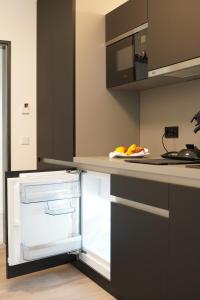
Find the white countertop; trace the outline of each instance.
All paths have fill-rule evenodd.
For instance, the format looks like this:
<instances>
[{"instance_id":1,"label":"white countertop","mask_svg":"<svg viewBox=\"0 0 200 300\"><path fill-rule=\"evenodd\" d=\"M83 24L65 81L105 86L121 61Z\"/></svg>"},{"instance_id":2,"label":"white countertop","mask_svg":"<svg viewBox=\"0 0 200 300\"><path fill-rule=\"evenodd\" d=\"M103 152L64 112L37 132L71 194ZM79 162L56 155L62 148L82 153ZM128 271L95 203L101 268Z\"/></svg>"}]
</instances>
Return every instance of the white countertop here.
<instances>
[{"instance_id":1,"label":"white countertop","mask_svg":"<svg viewBox=\"0 0 200 300\"><path fill-rule=\"evenodd\" d=\"M116 174L133 177L140 178L157 181L164 182L181 185L196 187L200 188L200 169L194 169L186 168L185 165L152 165L133 163L128 163L121 159L110 159L107 157L74 157L74 166L83 170L88 170L107 173Z\"/></svg>"}]
</instances>

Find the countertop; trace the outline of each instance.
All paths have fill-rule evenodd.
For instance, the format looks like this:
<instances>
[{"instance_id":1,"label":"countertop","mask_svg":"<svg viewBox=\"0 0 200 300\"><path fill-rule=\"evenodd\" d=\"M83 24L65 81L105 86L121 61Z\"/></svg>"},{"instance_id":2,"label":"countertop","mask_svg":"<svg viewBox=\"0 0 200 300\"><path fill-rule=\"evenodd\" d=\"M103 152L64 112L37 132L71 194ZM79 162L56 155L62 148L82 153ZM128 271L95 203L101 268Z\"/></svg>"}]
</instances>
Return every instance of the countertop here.
<instances>
[{"instance_id":1,"label":"countertop","mask_svg":"<svg viewBox=\"0 0 200 300\"><path fill-rule=\"evenodd\" d=\"M84 170L88 170L107 173L112 174L116 174L133 177L156 181L169 183L200 188L200 169L194 169L186 168L185 165L152 165L132 163L128 163L121 159L110 159L107 157L74 157L74 166L80 169Z\"/></svg>"},{"instance_id":2,"label":"countertop","mask_svg":"<svg viewBox=\"0 0 200 300\"><path fill-rule=\"evenodd\" d=\"M101 172L104 173L122 175L132 177L139 178L161 182L163 182L180 185L200 188L200 169L196 169L186 168L185 165L152 165L133 163L128 163L121 159L111 159L105 156L95 156L93 157L74 157L74 161L72 162L52 160L53 159L44 159L44 162L57 165L69 167L74 167L81 170Z\"/></svg>"}]
</instances>

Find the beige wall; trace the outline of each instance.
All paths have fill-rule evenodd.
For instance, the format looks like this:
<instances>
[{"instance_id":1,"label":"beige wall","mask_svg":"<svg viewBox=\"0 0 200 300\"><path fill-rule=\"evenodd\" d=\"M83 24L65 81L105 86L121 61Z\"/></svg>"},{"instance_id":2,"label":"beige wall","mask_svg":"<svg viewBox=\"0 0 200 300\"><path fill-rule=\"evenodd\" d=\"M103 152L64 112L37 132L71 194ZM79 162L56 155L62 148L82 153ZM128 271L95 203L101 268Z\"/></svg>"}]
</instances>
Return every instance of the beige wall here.
<instances>
[{"instance_id":1,"label":"beige wall","mask_svg":"<svg viewBox=\"0 0 200 300\"><path fill-rule=\"evenodd\" d=\"M141 143L149 148L153 156L157 156L164 152L161 143L161 137L164 131L164 126L174 126L178 125L180 129L180 137L177 139L165 139L167 147L170 151L182 149L186 143L194 143L200 147L200 133L194 134L193 131L194 126L190 122L194 114L200 110L200 80L198 80L189 82L145 91L141 93Z\"/></svg>"},{"instance_id":2,"label":"beige wall","mask_svg":"<svg viewBox=\"0 0 200 300\"><path fill-rule=\"evenodd\" d=\"M129 0L94 0L96 1L90 0L76 0L76 4L77 8L78 11L82 11L99 14L104 15L112 10L128 1Z\"/></svg>"},{"instance_id":3,"label":"beige wall","mask_svg":"<svg viewBox=\"0 0 200 300\"><path fill-rule=\"evenodd\" d=\"M12 42L12 54L11 91L11 116L12 120L11 124L12 158L12 170L23 169L34 169L36 166L36 0L0 0L1 17L0 18L0 40L8 40ZM25 102L30 102L31 114L26 116L21 114L21 108ZM24 146L20 145L20 136L30 136L30 146Z\"/></svg>"},{"instance_id":4,"label":"beige wall","mask_svg":"<svg viewBox=\"0 0 200 300\"><path fill-rule=\"evenodd\" d=\"M112 93L106 89L106 62L105 39L105 13L126 1L106 0L98 0L94 1L84 0L77 0L76 33L76 135L77 149L76 156L101 155L105 155L118 145L123 144L139 143L139 104L138 95L133 93L118 92Z\"/></svg>"}]
</instances>

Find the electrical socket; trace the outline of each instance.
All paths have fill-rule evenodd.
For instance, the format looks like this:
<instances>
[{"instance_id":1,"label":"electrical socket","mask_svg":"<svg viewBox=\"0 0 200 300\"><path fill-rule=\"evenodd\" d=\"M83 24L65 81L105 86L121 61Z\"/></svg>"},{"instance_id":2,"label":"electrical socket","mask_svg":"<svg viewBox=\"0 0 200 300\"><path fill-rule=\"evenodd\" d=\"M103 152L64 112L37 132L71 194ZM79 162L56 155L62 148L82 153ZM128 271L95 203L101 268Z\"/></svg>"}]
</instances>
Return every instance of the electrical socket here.
<instances>
[{"instance_id":1,"label":"electrical socket","mask_svg":"<svg viewBox=\"0 0 200 300\"><path fill-rule=\"evenodd\" d=\"M165 138L178 138L179 136L179 127L177 126L172 126L170 127L165 127Z\"/></svg>"}]
</instances>

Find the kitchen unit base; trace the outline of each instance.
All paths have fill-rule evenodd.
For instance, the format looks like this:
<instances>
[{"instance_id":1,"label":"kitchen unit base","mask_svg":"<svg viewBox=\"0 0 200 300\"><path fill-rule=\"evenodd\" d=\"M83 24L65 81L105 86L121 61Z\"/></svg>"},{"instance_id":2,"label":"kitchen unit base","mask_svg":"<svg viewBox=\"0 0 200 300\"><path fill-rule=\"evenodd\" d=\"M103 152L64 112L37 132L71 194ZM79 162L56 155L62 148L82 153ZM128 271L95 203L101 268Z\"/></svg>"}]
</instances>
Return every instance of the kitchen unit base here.
<instances>
[{"instance_id":1,"label":"kitchen unit base","mask_svg":"<svg viewBox=\"0 0 200 300\"><path fill-rule=\"evenodd\" d=\"M66 264L67 263L71 263L75 261L76 259L76 255L70 255L62 254L49 258L45 258L37 261L33 261L17 265L18 266L9 266L7 262L6 268L7 278L8 279L36 272L55 267Z\"/></svg>"}]
</instances>

